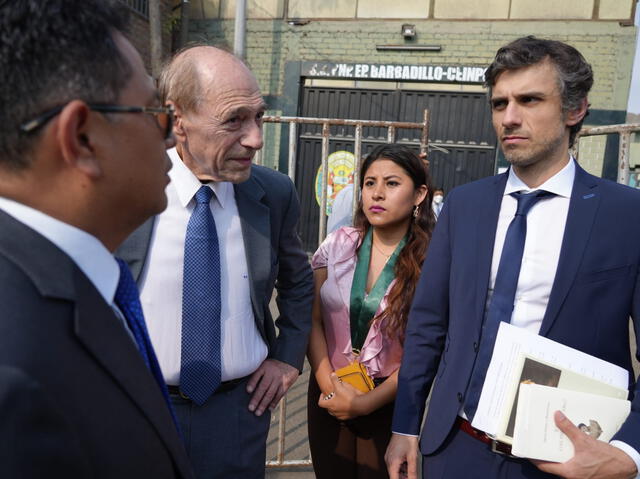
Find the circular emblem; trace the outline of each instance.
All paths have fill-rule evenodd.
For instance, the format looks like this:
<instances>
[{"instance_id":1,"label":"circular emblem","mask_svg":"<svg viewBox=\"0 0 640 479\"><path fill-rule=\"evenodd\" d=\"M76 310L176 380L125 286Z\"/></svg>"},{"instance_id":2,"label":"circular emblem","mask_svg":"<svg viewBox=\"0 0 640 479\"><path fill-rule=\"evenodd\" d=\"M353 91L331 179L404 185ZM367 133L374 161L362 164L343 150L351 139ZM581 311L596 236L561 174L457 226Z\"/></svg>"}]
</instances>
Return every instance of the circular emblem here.
<instances>
[{"instance_id":1,"label":"circular emblem","mask_svg":"<svg viewBox=\"0 0 640 479\"><path fill-rule=\"evenodd\" d=\"M331 212L333 201L340 190L349 184L353 184L353 177L355 161L355 157L353 153L342 150L329 154L328 159L327 203L326 212L328 216ZM316 200L319 206L321 205L322 165L320 165L316 174L315 181L315 186Z\"/></svg>"}]
</instances>

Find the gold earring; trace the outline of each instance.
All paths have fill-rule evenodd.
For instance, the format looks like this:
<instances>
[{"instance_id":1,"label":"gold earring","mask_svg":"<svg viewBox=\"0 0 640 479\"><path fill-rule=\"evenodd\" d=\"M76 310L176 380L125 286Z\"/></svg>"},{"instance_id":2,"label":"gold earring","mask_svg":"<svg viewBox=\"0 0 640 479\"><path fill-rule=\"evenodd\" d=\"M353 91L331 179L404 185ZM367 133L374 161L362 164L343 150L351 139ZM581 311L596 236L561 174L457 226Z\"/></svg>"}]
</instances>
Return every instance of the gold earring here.
<instances>
[{"instance_id":1,"label":"gold earring","mask_svg":"<svg viewBox=\"0 0 640 479\"><path fill-rule=\"evenodd\" d=\"M414 205L413 213L413 217L416 218L418 217L419 213L419 207L418 205Z\"/></svg>"}]
</instances>

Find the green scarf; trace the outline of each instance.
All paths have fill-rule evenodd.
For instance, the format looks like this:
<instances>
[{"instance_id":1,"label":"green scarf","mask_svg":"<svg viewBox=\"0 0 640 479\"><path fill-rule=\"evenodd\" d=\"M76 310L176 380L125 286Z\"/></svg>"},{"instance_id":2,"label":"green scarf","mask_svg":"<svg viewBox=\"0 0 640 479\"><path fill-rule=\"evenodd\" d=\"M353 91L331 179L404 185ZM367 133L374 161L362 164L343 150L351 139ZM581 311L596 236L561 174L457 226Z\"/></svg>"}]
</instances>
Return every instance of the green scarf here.
<instances>
[{"instance_id":1,"label":"green scarf","mask_svg":"<svg viewBox=\"0 0 640 479\"><path fill-rule=\"evenodd\" d=\"M389 258L369 294L365 296L366 285L371 255L373 227L369 227L359 251L350 296L350 323L352 348L355 353L359 354L367 335L372 320L388 288L395 276L394 268L399 254L407 242L407 235L400 241L393 253Z\"/></svg>"}]
</instances>

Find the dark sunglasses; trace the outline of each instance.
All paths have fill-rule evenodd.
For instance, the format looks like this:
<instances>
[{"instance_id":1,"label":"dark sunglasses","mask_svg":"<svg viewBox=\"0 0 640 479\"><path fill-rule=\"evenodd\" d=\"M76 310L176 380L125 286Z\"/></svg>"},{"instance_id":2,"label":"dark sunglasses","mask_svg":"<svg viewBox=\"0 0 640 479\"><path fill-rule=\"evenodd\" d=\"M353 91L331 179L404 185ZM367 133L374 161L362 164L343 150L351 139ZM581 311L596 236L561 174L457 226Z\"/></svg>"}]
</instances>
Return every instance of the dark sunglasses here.
<instances>
[{"instance_id":1,"label":"dark sunglasses","mask_svg":"<svg viewBox=\"0 0 640 479\"><path fill-rule=\"evenodd\" d=\"M160 107L129 106L119 105L92 104L87 104L91 110L103 113L146 113L154 116L159 127L163 132L165 140L170 138L172 133L174 110L172 106ZM45 112L36 118L21 124L19 129L25 133L30 133L36 130L45 124L54 117L59 114L66 105L61 105Z\"/></svg>"}]
</instances>

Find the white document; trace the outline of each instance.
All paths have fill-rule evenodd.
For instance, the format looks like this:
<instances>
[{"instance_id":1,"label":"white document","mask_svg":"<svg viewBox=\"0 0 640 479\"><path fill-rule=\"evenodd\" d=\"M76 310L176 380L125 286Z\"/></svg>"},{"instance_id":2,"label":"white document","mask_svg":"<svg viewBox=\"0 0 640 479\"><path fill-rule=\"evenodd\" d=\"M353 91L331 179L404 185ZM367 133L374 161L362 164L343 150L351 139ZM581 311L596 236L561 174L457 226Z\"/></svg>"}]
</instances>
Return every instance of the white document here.
<instances>
[{"instance_id":1,"label":"white document","mask_svg":"<svg viewBox=\"0 0 640 479\"><path fill-rule=\"evenodd\" d=\"M504 408L509 396L509 387L513 380L514 372L522 355L529 355L541 360L592 378L617 388L628 389L628 372L623 368L577 350L501 321L496 339L492 357L485 379L477 410L472 423L473 427L495 436L500 426Z\"/></svg>"},{"instance_id":2,"label":"white document","mask_svg":"<svg viewBox=\"0 0 640 479\"><path fill-rule=\"evenodd\" d=\"M574 448L570 439L555 426L554 413L558 409L585 433L601 441L608 442L621 427L630 412L630 401L534 384L521 384L520 388L512 451L515 456L557 462L565 462L574 456Z\"/></svg>"}]
</instances>

